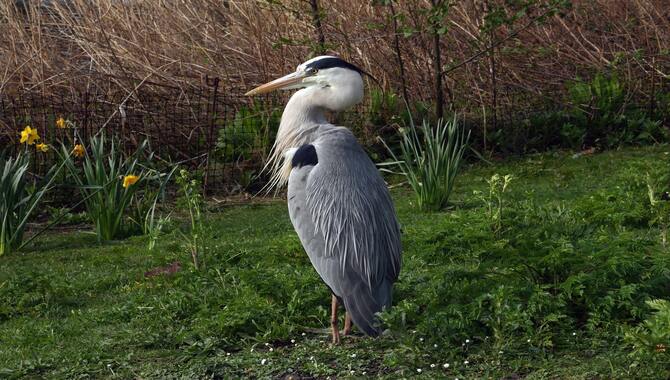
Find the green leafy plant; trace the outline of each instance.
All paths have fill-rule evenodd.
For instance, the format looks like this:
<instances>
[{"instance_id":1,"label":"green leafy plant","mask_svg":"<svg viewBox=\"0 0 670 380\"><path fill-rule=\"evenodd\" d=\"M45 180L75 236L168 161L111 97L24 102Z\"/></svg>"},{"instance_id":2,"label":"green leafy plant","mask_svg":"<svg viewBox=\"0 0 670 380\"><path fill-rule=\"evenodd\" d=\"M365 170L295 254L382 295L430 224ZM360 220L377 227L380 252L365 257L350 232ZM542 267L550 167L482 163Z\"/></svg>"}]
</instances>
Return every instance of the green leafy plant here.
<instances>
[{"instance_id":1,"label":"green leafy plant","mask_svg":"<svg viewBox=\"0 0 670 380\"><path fill-rule=\"evenodd\" d=\"M171 220L171 212L164 216L156 214L159 200L162 199L166 188L172 177L178 168L175 164L169 173L157 173L152 179L160 184L157 190L154 191L150 185L150 181L146 181L147 184L141 196L135 199L134 215L131 219L142 231L143 234L149 236L148 249L153 250L158 239L163 232L166 226L170 224Z\"/></svg>"},{"instance_id":2,"label":"green leafy plant","mask_svg":"<svg viewBox=\"0 0 670 380\"><path fill-rule=\"evenodd\" d=\"M32 186L27 177L30 163L30 155L25 152L19 152L15 158L0 155L0 219L0 256L7 254L21 246L26 225L29 219L36 210L43 197L51 188L56 172L63 166L52 167L47 177L47 183Z\"/></svg>"},{"instance_id":3,"label":"green leafy plant","mask_svg":"<svg viewBox=\"0 0 670 380\"><path fill-rule=\"evenodd\" d=\"M569 101L572 105L566 115L567 119L561 128L561 133L567 144L579 149L582 145L599 146L610 148L624 144L645 143L655 143L667 137L667 131L662 127L660 120L651 120L648 110L632 101L633 96L630 89L619 78L616 74L605 75L599 72L590 82L578 80L568 86Z\"/></svg>"},{"instance_id":4,"label":"green leafy plant","mask_svg":"<svg viewBox=\"0 0 670 380\"><path fill-rule=\"evenodd\" d=\"M75 225L90 222L88 216L85 211L79 212L73 212L72 208L66 207L59 207L47 206L46 208L48 216L48 223L50 224L71 225Z\"/></svg>"},{"instance_id":5,"label":"green leafy plant","mask_svg":"<svg viewBox=\"0 0 670 380\"><path fill-rule=\"evenodd\" d=\"M60 153L74 180L77 184L84 200L87 212L94 223L97 237L99 242L111 240L118 238L122 235L126 210L131 203L133 197L149 172L139 165L141 160L150 161L153 155L148 152L148 144L146 140L137 148L133 154L127 156L122 152L116 139L107 137L104 132L90 138L88 149L80 144L76 144L73 152L62 143ZM79 158L72 156L81 156L81 163Z\"/></svg>"},{"instance_id":6,"label":"green leafy plant","mask_svg":"<svg viewBox=\"0 0 670 380\"><path fill-rule=\"evenodd\" d=\"M181 196L180 202L188 209L190 225L187 233L180 230L180 233L186 242L187 248L191 256L195 269L199 269L201 263L203 226L202 219L202 208L203 200L200 183L197 179L191 177L189 173L186 169L181 169L178 176L176 177L176 181L180 188Z\"/></svg>"},{"instance_id":7,"label":"green leafy plant","mask_svg":"<svg viewBox=\"0 0 670 380\"><path fill-rule=\"evenodd\" d=\"M670 200L667 192L660 195L656 189L656 185L647 172L646 178L647 182L648 196L653 215L650 224L658 226L660 230L660 236L662 245L666 248L668 241L668 232L670 229Z\"/></svg>"},{"instance_id":8,"label":"green leafy plant","mask_svg":"<svg viewBox=\"0 0 670 380\"><path fill-rule=\"evenodd\" d=\"M397 94L389 91L384 91L380 89L372 88L369 93L370 99L367 112L370 123L376 126L382 126L388 124L394 120L401 110L400 107L400 101Z\"/></svg>"},{"instance_id":9,"label":"green leafy plant","mask_svg":"<svg viewBox=\"0 0 670 380\"><path fill-rule=\"evenodd\" d=\"M268 110L261 104L255 104L250 107L241 107L236 113L232 123L219 129L219 135L216 144L217 153L221 160L225 162L231 162L250 159L257 150L262 154L266 154L271 146L279 125L281 112L277 109Z\"/></svg>"},{"instance_id":10,"label":"green leafy plant","mask_svg":"<svg viewBox=\"0 0 670 380\"><path fill-rule=\"evenodd\" d=\"M502 176L496 173L486 180L489 186L488 193L485 197L479 192L475 192L475 194L480 196L486 204L487 215L491 223L492 230L497 234L502 230L503 226L504 197L509 185L512 181L514 177L510 174Z\"/></svg>"},{"instance_id":11,"label":"green leafy plant","mask_svg":"<svg viewBox=\"0 0 670 380\"><path fill-rule=\"evenodd\" d=\"M398 167L401 173L407 180L415 194L418 205L422 210L435 211L442 209L447 204L463 161L463 157L468 144L470 133L465 134L455 117L448 121L438 120L437 124L433 127L425 121L419 129L411 119L408 129L401 129L400 153L398 157L393 150L382 140L386 148L395 161L389 164Z\"/></svg>"},{"instance_id":12,"label":"green leafy plant","mask_svg":"<svg viewBox=\"0 0 670 380\"><path fill-rule=\"evenodd\" d=\"M647 300L646 304L656 311L640 325L629 330L625 335L625 339L628 344L632 345L634 349L634 353L639 355L652 354L667 356L670 352L670 301L661 299Z\"/></svg>"}]
</instances>

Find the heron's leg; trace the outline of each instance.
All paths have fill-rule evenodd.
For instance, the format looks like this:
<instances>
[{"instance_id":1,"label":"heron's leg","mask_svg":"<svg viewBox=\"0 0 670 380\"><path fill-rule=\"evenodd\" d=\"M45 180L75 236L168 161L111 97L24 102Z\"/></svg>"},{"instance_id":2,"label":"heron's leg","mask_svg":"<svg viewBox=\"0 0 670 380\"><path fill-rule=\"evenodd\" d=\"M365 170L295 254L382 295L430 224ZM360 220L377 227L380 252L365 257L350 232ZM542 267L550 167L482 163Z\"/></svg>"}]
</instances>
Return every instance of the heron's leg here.
<instances>
[{"instance_id":1,"label":"heron's leg","mask_svg":"<svg viewBox=\"0 0 670 380\"><path fill-rule=\"evenodd\" d=\"M345 318L343 334L345 335L349 335L351 332L351 322L352 324L350 313L348 312L345 313Z\"/></svg>"},{"instance_id":2,"label":"heron's leg","mask_svg":"<svg viewBox=\"0 0 670 380\"><path fill-rule=\"evenodd\" d=\"M337 312L338 302L337 298L333 293L332 297L331 308L331 317L332 339L332 344L340 344L340 339L338 323Z\"/></svg>"}]
</instances>

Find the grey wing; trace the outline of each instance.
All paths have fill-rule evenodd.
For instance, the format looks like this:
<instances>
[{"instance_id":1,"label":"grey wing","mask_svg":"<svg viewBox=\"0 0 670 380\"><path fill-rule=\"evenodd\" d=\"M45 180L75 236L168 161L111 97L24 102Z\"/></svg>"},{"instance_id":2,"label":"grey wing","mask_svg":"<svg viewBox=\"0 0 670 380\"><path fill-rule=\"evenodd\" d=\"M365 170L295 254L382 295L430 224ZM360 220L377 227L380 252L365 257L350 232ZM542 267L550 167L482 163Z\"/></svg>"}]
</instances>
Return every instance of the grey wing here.
<instances>
[{"instance_id":1,"label":"grey wing","mask_svg":"<svg viewBox=\"0 0 670 380\"><path fill-rule=\"evenodd\" d=\"M391 198L387 188L377 169L351 133L343 128L336 128L318 138L314 143L318 158L318 164L293 169L289 179L289 209L294 226L317 272L334 293L342 299L354 322L360 329L371 335L377 334L375 314L391 304L392 286L398 276L400 268L400 232Z\"/></svg>"}]
</instances>

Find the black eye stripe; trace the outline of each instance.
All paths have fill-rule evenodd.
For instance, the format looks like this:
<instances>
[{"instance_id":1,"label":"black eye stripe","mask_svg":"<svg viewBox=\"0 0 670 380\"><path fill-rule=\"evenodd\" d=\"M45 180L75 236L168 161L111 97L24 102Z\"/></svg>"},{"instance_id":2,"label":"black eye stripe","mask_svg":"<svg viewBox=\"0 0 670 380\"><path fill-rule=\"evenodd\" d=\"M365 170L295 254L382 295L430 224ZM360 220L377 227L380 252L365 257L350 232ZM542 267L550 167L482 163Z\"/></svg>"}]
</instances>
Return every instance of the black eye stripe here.
<instances>
[{"instance_id":1,"label":"black eye stripe","mask_svg":"<svg viewBox=\"0 0 670 380\"><path fill-rule=\"evenodd\" d=\"M332 68L337 67L345 68L356 71L361 74L367 74L366 72L356 66L341 59L336 57L329 57L327 58L323 58L310 63L311 64L306 65L306 68L311 69L316 69L316 70Z\"/></svg>"}]
</instances>

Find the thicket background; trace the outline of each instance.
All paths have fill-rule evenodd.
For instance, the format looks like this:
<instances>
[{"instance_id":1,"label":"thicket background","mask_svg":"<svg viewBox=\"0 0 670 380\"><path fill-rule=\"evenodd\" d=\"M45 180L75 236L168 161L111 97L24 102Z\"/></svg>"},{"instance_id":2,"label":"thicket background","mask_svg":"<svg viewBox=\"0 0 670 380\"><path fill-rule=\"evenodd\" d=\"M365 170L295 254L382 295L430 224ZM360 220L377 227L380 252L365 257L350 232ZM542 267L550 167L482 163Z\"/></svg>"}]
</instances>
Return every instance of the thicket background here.
<instances>
[{"instance_id":1,"label":"thicket background","mask_svg":"<svg viewBox=\"0 0 670 380\"><path fill-rule=\"evenodd\" d=\"M241 95L252 87L294 70L296 65L317 54L336 54L362 67L380 82L368 81L369 101L351 117L337 120L353 129L373 155L384 155L375 137L393 139L394 127L401 126L405 98L417 117L432 117L457 112L472 130L474 147L483 152L518 154L555 148L609 148L624 144L653 143L667 139L670 110L670 4L665 0L462 0L370 0L269 0L101 1L2 1L0 10L0 102L10 103L17 97L38 93L40 100L0 113L0 132L11 142L22 123L50 124L50 114L65 113L83 125L98 126L110 121L126 135L151 137L155 145L171 148L163 154L178 159L203 155L206 171L227 176L234 171L241 173L262 160L276 128L283 97L251 100ZM127 118L116 110L129 103ZM133 118L133 107L144 112ZM239 163L232 169L220 163ZM259 125L268 129L259 134Z\"/></svg>"}]
</instances>

